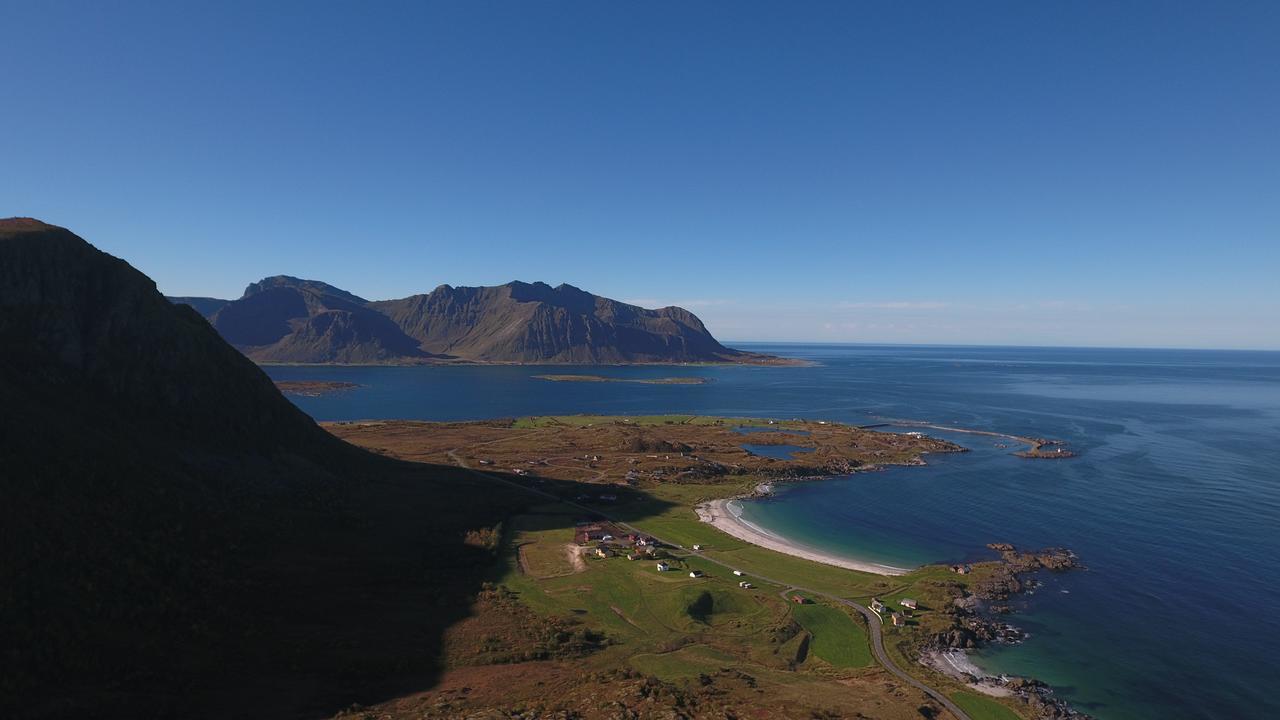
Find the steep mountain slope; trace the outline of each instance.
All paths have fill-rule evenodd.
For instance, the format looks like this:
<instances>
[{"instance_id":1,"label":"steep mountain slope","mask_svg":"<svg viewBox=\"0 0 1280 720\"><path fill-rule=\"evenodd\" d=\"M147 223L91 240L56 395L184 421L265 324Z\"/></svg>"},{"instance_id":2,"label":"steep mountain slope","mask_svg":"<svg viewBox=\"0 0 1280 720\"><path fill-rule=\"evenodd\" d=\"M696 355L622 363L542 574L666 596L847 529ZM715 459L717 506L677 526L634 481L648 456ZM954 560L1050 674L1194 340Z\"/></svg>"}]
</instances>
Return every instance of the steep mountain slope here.
<instances>
[{"instance_id":1,"label":"steep mountain slope","mask_svg":"<svg viewBox=\"0 0 1280 720\"><path fill-rule=\"evenodd\" d=\"M428 684L438 670L441 631L465 613L485 551L462 543L467 530L491 526L524 501L477 489L474 480L448 468L409 466L362 452L333 438L280 395L263 371L227 344L192 308L167 302L147 277L61 228L26 219L0 220L0 525L0 717L273 717L323 714Z\"/></svg>"},{"instance_id":2,"label":"steep mountain slope","mask_svg":"<svg viewBox=\"0 0 1280 720\"><path fill-rule=\"evenodd\" d=\"M252 359L261 362L338 363L392 363L454 360L503 363L562 363L585 364L721 362L768 364L782 362L777 358L734 350L720 345L695 315L678 307L650 310L587 293L573 286L515 282L493 287L439 287L430 293L394 300L371 302L321 282L276 275L248 286L243 296L205 315L225 338Z\"/></svg>"},{"instance_id":3,"label":"steep mountain slope","mask_svg":"<svg viewBox=\"0 0 1280 720\"><path fill-rule=\"evenodd\" d=\"M369 308L364 299L323 283L277 275L249 285L242 298L226 305L211 316L210 321L223 337L253 359L262 362L336 363L373 363L409 360L424 360L430 357L385 316Z\"/></svg>"},{"instance_id":4,"label":"steep mountain slope","mask_svg":"<svg viewBox=\"0 0 1280 720\"><path fill-rule=\"evenodd\" d=\"M167 297L166 299L175 304L181 304L190 306L203 316L210 317L223 307L231 302L230 300L208 297L187 296L183 297Z\"/></svg>"},{"instance_id":5,"label":"steep mountain slope","mask_svg":"<svg viewBox=\"0 0 1280 720\"><path fill-rule=\"evenodd\" d=\"M566 284L553 288L545 284L516 282L494 287L440 287L429 294L370 304L388 316L426 351L481 361L537 363L715 362L747 359L751 356L726 348L713 338L696 316L680 308L646 309L597 296Z\"/></svg>"}]
</instances>

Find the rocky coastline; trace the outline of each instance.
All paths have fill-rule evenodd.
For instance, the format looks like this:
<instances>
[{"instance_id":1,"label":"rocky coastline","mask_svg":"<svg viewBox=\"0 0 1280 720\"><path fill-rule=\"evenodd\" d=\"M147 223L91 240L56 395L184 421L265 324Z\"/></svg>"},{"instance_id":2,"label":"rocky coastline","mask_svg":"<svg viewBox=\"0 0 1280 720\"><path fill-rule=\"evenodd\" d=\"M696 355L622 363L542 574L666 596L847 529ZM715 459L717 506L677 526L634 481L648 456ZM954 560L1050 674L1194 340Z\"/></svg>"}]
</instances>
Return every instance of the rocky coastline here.
<instances>
[{"instance_id":1,"label":"rocky coastline","mask_svg":"<svg viewBox=\"0 0 1280 720\"><path fill-rule=\"evenodd\" d=\"M1018 643L1026 638L1026 633L1002 619L1012 611L1007 601L1013 596L1033 589L1037 583L1030 575L1040 572L1063 572L1085 568L1073 552L1063 548L1049 548L1036 551L1022 551L1007 543L991 543L986 547L1000 554L995 571L967 589L956 582L952 602L945 612L951 619L951 626L927 638L919 648L921 661L990 694L1019 697L1035 717L1043 720L1086 719L1090 717L1054 695L1052 689L1042 682L1031 678L985 676L969 662L969 670L959 669L952 662L950 668L940 667L939 659L946 653L964 652L994 643Z\"/></svg>"}]
</instances>

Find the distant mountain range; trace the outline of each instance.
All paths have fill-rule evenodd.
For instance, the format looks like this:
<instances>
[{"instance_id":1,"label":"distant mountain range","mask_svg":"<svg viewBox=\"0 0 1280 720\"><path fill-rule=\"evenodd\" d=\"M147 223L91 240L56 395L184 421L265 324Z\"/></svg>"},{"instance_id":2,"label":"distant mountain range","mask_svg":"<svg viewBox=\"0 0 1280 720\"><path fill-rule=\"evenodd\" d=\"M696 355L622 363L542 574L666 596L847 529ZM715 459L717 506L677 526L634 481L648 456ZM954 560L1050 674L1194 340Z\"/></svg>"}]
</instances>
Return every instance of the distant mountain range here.
<instances>
[{"instance_id":1,"label":"distant mountain range","mask_svg":"<svg viewBox=\"0 0 1280 720\"><path fill-rule=\"evenodd\" d=\"M573 286L515 282L493 287L454 287L444 284L431 292L396 300L370 301L326 283L276 275L250 285L238 300L173 296L170 301L190 305L205 316L226 340L254 361L270 363L349 363L354 364L454 362L580 364L684 363L786 364L781 358L735 350L721 345L694 314L677 306L651 310L588 293Z\"/></svg>"}]
</instances>

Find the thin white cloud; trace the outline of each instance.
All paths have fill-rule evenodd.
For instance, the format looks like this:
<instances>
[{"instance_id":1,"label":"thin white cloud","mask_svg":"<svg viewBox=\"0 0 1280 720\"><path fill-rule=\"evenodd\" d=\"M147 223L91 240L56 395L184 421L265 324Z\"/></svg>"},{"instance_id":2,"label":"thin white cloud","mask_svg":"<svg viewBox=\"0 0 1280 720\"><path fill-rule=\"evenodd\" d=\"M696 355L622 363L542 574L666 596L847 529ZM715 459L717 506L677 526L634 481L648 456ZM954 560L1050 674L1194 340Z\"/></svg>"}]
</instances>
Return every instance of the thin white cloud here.
<instances>
[{"instance_id":1,"label":"thin white cloud","mask_svg":"<svg viewBox=\"0 0 1280 720\"><path fill-rule=\"evenodd\" d=\"M647 308L658 308L672 306L688 309L714 307L730 305L735 301L724 299L711 299L667 300L651 298L625 299L623 302Z\"/></svg>"},{"instance_id":2,"label":"thin white cloud","mask_svg":"<svg viewBox=\"0 0 1280 720\"><path fill-rule=\"evenodd\" d=\"M944 309L950 307L950 303L937 301L889 301L867 302L852 302L846 301L838 303L838 307L844 309L871 309L894 310L929 310Z\"/></svg>"}]
</instances>

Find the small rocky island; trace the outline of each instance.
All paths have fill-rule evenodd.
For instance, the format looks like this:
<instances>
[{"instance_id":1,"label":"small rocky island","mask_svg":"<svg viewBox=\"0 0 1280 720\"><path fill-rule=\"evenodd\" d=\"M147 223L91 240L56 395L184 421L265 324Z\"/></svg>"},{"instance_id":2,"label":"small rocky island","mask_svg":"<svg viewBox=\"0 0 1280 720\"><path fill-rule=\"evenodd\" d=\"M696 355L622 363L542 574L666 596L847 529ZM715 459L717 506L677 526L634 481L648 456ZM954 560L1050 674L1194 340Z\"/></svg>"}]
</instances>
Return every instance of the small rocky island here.
<instances>
[{"instance_id":1,"label":"small rocky island","mask_svg":"<svg viewBox=\"0 0 1280 720\"><path fill-rule=\"evenodd\" d=\"M632 378L624 378L587 374L543 374L532 376L537 379L555 382L610 383L624 383L662 385L702 385L710 382L709 378L695 377Z\"/></svg>"},{"instance_id":2,"label":"small rocky island","mask_svg":"<svg viewBox=\"0 0 1280 720\"><path fill-rule=\"evenodd\" d=\"M1013 453L1018 457L1036 459L1063 459L1075 457L1076 453L1064 447L1065 442L1060 440L1051 440L1039 438L1027 438L1031 446L1027 449Z\"/></svg>"},{"instance_id":3,"label":"small rocky island","mask_svg":"<svg viewBox=\"0 0 1280 720\"><path fill-rule=\"evenodd\" d=\"M274 381L276 386L283 394L307 397L317 397L337 392L347 391L359 387L357 383L333 381Z\"/></svg>"}]
</instances>

